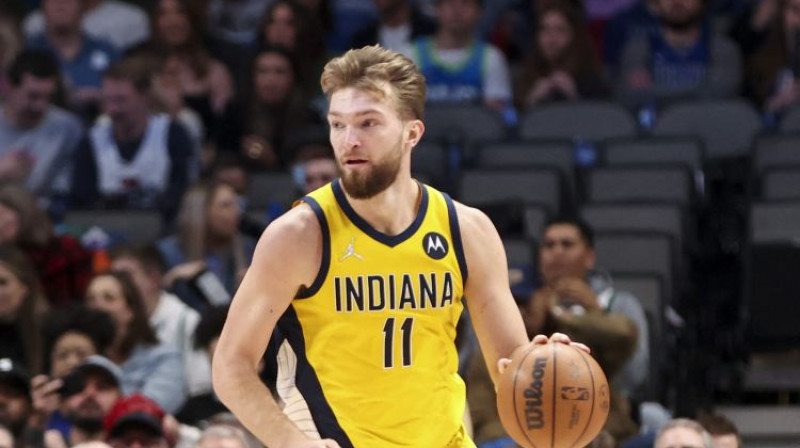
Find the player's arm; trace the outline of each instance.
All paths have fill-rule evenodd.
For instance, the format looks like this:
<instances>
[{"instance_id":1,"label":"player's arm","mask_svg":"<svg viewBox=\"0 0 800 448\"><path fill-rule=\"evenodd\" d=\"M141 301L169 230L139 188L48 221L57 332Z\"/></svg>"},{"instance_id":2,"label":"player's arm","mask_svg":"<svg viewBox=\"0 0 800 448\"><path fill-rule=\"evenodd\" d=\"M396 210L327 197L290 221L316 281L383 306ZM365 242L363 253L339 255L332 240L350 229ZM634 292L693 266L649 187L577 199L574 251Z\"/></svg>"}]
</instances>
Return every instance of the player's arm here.
<instances>
[{"instance_id":1,"label":"player's arm","mask_svg":"<svg viewBox=\"0 0 800 448\"><path fill-rule=\"evenodd\" d=\"M269 447L325 446L338 447L333 441L310 442L284 414L258 376L257 367L278 320L288 307L302 285L311 285L319 270L322 251L321 230L313 211L307 206L300 206L291 210L268 227L258 242L251 265L235 295L214 355L212 370L214 388L221 400L253 434Z\"/></svg>"},{"instance_id":2,"label":"player's arm","mask_svg":"<svg viewBox=\"0 0 800 448\"><path fill-rule=\"evenodd\" d=\"M456 211L458 216L468 275L465 291L466 301L485 361L492 378L496 382L498 371L498 361L503 358L509 358L514 349L530 343L518 308L510 291L506 254L501 240L494 226L488 217L479 210L456 203Z\"/></svg>"}]
</instances>

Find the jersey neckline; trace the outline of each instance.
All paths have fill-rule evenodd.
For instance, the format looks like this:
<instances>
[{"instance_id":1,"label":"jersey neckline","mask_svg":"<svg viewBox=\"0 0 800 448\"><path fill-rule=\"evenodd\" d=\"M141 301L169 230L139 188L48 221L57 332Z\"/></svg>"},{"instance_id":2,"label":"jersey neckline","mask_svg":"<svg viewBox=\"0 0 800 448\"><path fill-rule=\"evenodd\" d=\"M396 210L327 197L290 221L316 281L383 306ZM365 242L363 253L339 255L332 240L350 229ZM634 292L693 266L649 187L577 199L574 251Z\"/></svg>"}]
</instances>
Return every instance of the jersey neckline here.
<instances>
[{"instance_id":1,"label":"jersey neckline","mask_svg":"<svg viewBox=\"0 0 800 448\"><path fill-rule=\"evenodd\" d=\"M404 242L414 235L421 225L426 214L428 206L428 190L423 184L417 183L420 187L422 196L415 220L411 224L411 225L398 235L388 235L377 230L365 220L353 209L346 196L340 184L341 180L337 179L332 182L332 189L336 200L338 204L350 221L363 232L378 242L390 247L394 247Z\"/></svg>"}]
</instances>

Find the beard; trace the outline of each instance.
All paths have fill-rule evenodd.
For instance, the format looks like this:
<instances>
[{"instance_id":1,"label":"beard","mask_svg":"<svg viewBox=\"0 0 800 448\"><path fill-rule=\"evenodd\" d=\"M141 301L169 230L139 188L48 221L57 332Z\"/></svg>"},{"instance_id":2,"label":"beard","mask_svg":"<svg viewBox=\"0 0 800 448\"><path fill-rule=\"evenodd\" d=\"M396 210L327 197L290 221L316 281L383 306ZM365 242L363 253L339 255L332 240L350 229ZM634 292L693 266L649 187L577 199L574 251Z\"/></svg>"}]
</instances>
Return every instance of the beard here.
<instances>
[{"instance_id":1,"label":"beard","mask_svg":"<svg viewBox=\"0 0 800 448\"><path fill-rule=\"evenodd\" d=\"M342 184L346 192L354 199L368 199L373 197L387 189L395 180L400 170L402 158L402 142L398 141L392 152L379 162L376 162L371 170L365 172L353 171L347 173L337 160L337 166L339 170Z\"/></svg>"}]
</instances>

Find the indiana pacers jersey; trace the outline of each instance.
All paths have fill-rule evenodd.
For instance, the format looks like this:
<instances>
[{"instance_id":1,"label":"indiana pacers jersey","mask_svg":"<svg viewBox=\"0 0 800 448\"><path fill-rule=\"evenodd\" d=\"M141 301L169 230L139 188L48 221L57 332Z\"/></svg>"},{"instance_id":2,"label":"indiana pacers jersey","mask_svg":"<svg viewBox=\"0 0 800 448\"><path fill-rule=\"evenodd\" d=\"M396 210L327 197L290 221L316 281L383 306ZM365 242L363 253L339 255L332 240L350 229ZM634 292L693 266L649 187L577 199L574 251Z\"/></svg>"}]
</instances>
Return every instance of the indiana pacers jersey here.
<instances>
[{"instance_id":1,"label":"indiana pacers jersey","mask_svg":"<svg viewBox=\"0 0 800 448\"><path fill-rule=\"evenodd\" d=\"M421 184L421 198L416 218L408 229L396 236L389 236L374 229L353 211L338 180L300 200L310 205L316 214L322 230L323 258L316 281L296 297L278 324L285 339L279 351L278 392L284 403L284 412L307 434L334 439L343 447L373 448L378 447L457 448L476 446L466 435L462 424L465 405L465 385L457 373L458 355L455 347L456 325L463 309L462 295L467 273L455 210L449 196Z\"/></svg>"}]
</instances>

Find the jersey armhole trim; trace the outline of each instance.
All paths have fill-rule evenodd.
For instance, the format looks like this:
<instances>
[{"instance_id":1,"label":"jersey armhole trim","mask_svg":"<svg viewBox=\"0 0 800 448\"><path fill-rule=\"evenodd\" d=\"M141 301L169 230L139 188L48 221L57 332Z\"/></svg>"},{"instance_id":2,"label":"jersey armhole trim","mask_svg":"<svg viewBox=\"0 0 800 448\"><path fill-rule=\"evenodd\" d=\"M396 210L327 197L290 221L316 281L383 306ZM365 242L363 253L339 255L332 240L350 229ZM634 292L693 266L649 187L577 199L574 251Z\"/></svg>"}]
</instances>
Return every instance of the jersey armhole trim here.
<instances>
[{"instance_id":1,"label":"jersey armhole trim","mask_svg":"<svg viewBox=\"0 0 800 448\"><path fill-rule=\"evenodd\" d=\"M322 254L320 267L317 275L314 281L310 287L304 288L296 295L295 299L305 299L310 297L318 292L327 276L330 265L330 234L327 220L323 211L318 202L310 196L305 196L299 200L305 203L312 208L319 222L322 236Z\"/></svg>"},{"instance_id":2,"label":"jersey armhole trim","mask_svg":"<svg viewBox=\"0 0 800 448\"><path fill-rule=\"evenodd\" d=\"M450 227L451 237L453 241L453 247L461 273L463 283L465 288L468 278L468 269L464 253L459 224L457 215L453 201L448 194L442 193L447 205Z\"/></svg>"}]
</instances>

